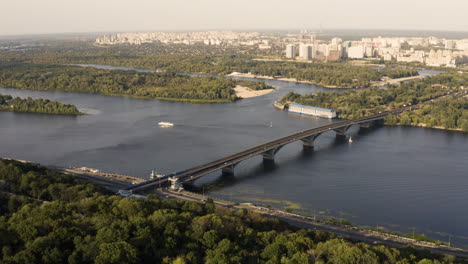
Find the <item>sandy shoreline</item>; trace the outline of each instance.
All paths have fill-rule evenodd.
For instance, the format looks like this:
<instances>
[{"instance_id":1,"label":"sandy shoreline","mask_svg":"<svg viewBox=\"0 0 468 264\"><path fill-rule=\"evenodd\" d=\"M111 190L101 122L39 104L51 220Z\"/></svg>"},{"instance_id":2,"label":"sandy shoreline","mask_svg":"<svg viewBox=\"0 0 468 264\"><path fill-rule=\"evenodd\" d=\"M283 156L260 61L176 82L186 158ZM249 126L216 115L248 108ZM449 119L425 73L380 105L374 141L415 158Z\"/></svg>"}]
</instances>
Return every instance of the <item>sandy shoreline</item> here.
<instances>
[{"instance_id":1,"label":"sandy shoreline","mask_svg":"<svg viewBox=\"0 0 468 264\"><path fill-rule=\"evenodd\" d=\"M427 125L427 124L422 123L407 125L402 125L399 123L398 123L394 125L396 125L397 126L407 126L418 127L427 128L443 130L450 131L456 131L463 132L463 129L459 128L447 128L443 126L432 126L432 127Z\"/></svg>"},{"instance_id":2,"label":"sandy shoreline","mask_svg":"<svg viewBox=\"0 0 468 264\"><path fill-rule=\"evenodd\" d=\"M235 92L237 97L242 98L248 98L260 96L267 94L273 91L274 89L255 90L252 90L246 87L241 86L237 85L234 89Z\"/></svg>"},{"instance_id":3,"label":"sandy shoreline","mask_svg":"<svg viewBox=\"0 0 468 264\"><path fill-rule=\"evenodd\" d=\"M322 85L309 81L300 81L294 78L289 78L283 77L277 78L269 76L256 75L249 73L244 73L234 72L226 75L227 76L232 76L243 77L254 78L263 79L276 80L288 82L292 82L309 84L321 86L326 88L335 89L333 88L344 89L351 89L353 88L346 87L328 86Z\"/></svg>"},{"instance_id":4,"label":"sandy shoreline","mask_svg":"<svg viewBox=\"0 0 468 264\"><path fill-rule=\"evenodd\" d=\"M263 79L276 80L290 82L303 83L315 85L331 89L353 89L355 88L346 87L342 87L327 85L318 84L310 81L301 81L294 78L279 77L279 78L268 76L257 75L249 73L244 73L234 72L225 76L232 76L243 77ZM370 87L378 87L389 84L396 84L405 81L417 79L422 79L426 77L424 76L416 75L418 76L412 76L393 79L389 79L385 81L371 81L372 85Z\"/></svg>"}]
</instances>

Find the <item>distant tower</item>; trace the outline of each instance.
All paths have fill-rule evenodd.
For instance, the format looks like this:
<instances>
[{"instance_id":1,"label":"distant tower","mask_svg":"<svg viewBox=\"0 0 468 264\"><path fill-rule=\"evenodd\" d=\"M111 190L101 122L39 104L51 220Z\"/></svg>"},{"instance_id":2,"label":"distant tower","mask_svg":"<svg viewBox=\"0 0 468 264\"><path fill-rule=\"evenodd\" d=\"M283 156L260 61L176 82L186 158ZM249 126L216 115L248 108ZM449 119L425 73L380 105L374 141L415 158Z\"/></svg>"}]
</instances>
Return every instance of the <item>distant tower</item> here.
<instances>
[{"instance_id":1,"label":"distant tower","mask_svg":"<svg viewBox=\"0 0 468 264\"><path fill-rule=\"evenodd\" d=\"M296 57L296 46L293 44L288 44L286 47L286 58L293 59Z\"/></svg>"},{"instance_id":2,"label":"distant tower","mask_svg":"<svg viewBox=\"0 0 468 264\"><path fill-rule=\"evenodd\" d=\"M310 39L312 43L315 43L317 39L317 36L314 34L310 36Z\"/></svg>"}]
</instances>

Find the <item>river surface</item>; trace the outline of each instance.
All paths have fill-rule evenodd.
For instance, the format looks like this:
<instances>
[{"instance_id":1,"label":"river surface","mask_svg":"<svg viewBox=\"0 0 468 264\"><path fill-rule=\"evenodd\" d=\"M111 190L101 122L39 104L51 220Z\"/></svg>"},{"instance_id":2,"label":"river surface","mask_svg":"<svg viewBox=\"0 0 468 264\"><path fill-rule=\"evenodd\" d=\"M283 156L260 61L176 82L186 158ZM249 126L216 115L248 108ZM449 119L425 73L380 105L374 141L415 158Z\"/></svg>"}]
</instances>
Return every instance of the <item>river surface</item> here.
<instances>
[{"instance_id":1,"label":"river surface","mask_svg":"<svg viewBox=\"0 0 468 264\"><path fill-rule=\"evenodd\" d=\"M212 195L231 200L291 209L304 214L347 219L357 225L381 227L406 233L416 232L447 241L450 235L454 245L468 247L468 133L411 127L384 127L359 134L357 128L351 128L352 142L336 143L333 131L319 136L313 155L304 153L299 141L286 146L276 155L275 167L264 167L261 157L255 157L239 164L235 170L235 176L223 177L218 173L208 175L194 183ZM44 98L74 104L92 114L79 117L0 112L0 156L28 160L50 165L98 168L103 171L127 174L146 178L153 168L162 173L170 173L205 163L294 132L324 125L334 121L283 112L272 107L272 103L289 91L304 92L331 91L318 86L272 80L265 81L277 89L264 96L223 104L193 104L74 93L34 91L0 88L0 93L23 97ZM176 126L162 129L157 124L162 121L172 122Z\"/></svg>"}]
</instances>

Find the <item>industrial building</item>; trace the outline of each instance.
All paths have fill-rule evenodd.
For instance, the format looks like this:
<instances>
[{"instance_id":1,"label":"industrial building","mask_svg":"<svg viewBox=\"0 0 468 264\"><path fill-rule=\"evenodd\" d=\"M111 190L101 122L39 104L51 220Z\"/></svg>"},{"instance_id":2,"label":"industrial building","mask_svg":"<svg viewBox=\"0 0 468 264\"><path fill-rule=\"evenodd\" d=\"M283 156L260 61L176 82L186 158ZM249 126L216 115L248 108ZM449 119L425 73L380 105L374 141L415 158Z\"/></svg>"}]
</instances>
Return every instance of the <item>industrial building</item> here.
<instances>
[{"instance_id":1,"label":"industrial building","mask_svg":"<svg viewBox=\"0 0 468 264\"><path fill-rule=\"evenodd\" d=\"M312 106L298 104L294 103L290 103L288 111L290 112L314 116L331 119L336 117L336 112L332 109L325 108Z\"/></svg>"}]
</instances>

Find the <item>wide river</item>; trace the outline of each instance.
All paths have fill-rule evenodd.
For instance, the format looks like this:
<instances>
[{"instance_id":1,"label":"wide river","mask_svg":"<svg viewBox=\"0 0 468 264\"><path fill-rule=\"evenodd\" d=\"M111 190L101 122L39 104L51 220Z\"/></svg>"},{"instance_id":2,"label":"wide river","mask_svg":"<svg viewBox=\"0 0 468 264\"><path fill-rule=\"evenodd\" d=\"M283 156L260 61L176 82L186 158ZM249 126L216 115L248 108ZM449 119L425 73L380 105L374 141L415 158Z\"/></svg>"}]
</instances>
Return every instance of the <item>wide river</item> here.
<instances>
[{"instance_id":1,"label":"wide river","mask_svg":"<svg viewBox=\"0 0 468 264\"><path fill-rule=\"evenodd\" d=\"M196 182L205 192L225 199L291 209L298 213L346 219L358 225L381 227L406 233L417 232L446 241L451 237L452 244L468 247L468 137L466 133L410 127L382 127L366 133L357 133L357 128L351 129L353 142L336 143L332 132L321 135L316 142L316 151L312 154L303 154L301 143L297 142L286 146L277 154L275 167L264 168L260 156L243 162L235 169L235 177L221 177L219 173L208 175ZM205 163L237 152L258 144L302 130L327 124L332 121L282 112L272 107L273 102L289 91L304 92L331 91L314 85L267 80L267 83L276 87L276 91L261 97L247 99L225 104L194 104L61 92L46 92L0 88L0 93L23 97L46 98L76 105L92 114L77 117L0 112L0 157L9 157L62 166L91 167L106 171L146 177L154 167L160 173L169 173ZM170 129L157 126L160 121L172 122L176 125Z\"/></svg>"}]
</instances>

